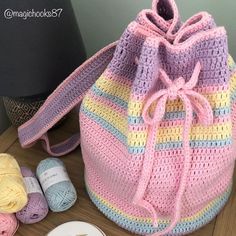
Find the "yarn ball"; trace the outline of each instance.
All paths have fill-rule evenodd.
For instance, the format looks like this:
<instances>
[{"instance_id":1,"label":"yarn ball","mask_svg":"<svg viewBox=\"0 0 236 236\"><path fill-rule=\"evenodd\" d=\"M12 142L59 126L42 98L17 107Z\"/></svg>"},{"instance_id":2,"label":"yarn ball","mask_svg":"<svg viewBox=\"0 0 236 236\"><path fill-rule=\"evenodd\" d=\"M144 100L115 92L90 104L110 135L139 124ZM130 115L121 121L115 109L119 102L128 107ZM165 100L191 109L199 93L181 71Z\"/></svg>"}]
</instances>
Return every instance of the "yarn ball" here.
<instances>
[{"instance_id":1,"label":"yarn ball","mask_svg":"<svg viewBox=\"0 0 236 236\"><path fill-rule=\"evenodd\" d=\"M11 155L7 154L0 154L0 213L14 213L22 209L27 203L27 195L20 168L16 160Z\"/></svg>"},{"instance_id":2,"label":"yarn ball","mask_svg":"<svg viewBox=\"0 0 236 236\"><path fill-rule=\"evenodd\" d=\"M51 186L44 191L49 207L53 212L61 212L66 210L73 206L77 199L77 194L75 188L69 178L67 181L64 181L56 183ZM60 160L57 158L47 158L39 163L36 173L38 178L40 180L40 176L46 171L55 167L60 167L65 168L64 163ZM57 173L59 177L61 173ZM43 185L41 181L40 181L40 182L43 188Z\"/></svg>"},{"instance_id":3,"label":"yarn ball","mask_svg":"<svg viewBox=\"0 0 236 236\"><path fill-rule=\"evenodd\" d=\"M26 206L20 211L16 213L16 216L19 221L25 224L32 224L40 221L46 217L48 213L48 204L46 199L42 192L31 192L33 193L28 193L28 202ZM37 179L35 175L29 168L25 167L21 167L21 172L24 178L29 177L34 178L34 179L38 185L39 189L41 190Z\"/></svg>"},{"instance_id":4,"label":"yarn ball","mask_svg":"<svg viewBox=\"0 0 236 236\"><path fill-rule=\"evenodd\" d=\"M18 222L14 214L4 214L0 213L0 236L13 236L17 230L18 228Z\"/></svg>"}]
</instances>

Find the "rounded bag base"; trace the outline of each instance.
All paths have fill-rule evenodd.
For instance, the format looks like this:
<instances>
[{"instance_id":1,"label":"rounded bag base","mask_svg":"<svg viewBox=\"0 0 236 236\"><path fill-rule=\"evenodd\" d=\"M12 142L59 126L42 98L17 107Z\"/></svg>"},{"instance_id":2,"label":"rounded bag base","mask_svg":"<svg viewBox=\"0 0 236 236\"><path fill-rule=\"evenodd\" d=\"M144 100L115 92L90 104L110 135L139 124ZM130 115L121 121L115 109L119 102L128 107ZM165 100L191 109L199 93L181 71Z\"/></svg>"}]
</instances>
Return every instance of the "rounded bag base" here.
<instances>
[{"instance_id":1,"label":"rounded bag base","mask_svg":"<svg viewBox=\"0 0 236 236\"><path fill-rule=\"evenodd\" d=\"M109 201L102 196L98 195L90 186L88 179L85 174L86 188L89 196L92 201L96 206L105 216L118 225L123 228L131 232L142 235L151 234L155 233L164 229L168 226L169 222L162 219L158 227L154 228L150 219L131 216L117 207L114 203ZM197 230L205 225L211 221L222 209L227 202L230 196L232 188L232 183L229 188L220 196L213 200L200 211L194 215L183 218L179 222L169 235L174 236L187 234ZM102 186L99 187L102 188Z\"/></svg>"}]
</instances>

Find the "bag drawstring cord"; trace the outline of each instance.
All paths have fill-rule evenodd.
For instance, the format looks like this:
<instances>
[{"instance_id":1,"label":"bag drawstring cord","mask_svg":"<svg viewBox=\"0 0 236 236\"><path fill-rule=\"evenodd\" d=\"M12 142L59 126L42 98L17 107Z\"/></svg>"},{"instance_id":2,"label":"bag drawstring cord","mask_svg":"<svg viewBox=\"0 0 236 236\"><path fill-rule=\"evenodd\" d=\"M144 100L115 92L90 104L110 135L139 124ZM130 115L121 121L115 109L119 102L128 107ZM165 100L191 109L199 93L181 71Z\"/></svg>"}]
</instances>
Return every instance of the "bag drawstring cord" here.
<instances>
[{"instance_id":1,"label":"bag drawstring cord","mask_svg":"<svg viewBox=\"0 0 236 236\"><path fill-rule=\"evenodd\" d=\"M159 236L164 235L172 231L180 219L181 217L181 209L183 196L187 186L188 176L191 166L191 158L190 135L193 118L193 110L196 114L200 123L207 126L213 124L213 113L212 108L208 100L202 95L194 91L193 89L196 85L198 81L201 69L201 65L199 61L195 67L190 80L186 84L183 76L173 81L169 77L164 70L160 69L160 78L166 87L166 89L162 89L155 93L149 98L147 100L142 112L143 121L148 125L148 136L141 174L135 195L133 199L133 203L146 209L152 216L154 228L158 226L158 215L153 205L144 199L144 196L148 186L151 177L154 161L157 131L164 116L166 104L168 100L174 101L178 98L182 100L186 114L183 129L183 148L184 158L183 169L178 190L176 196L173 208L173 215L169 225L163 231L153 234L153 236ZM153 114L151 116L150 111L154 103L156 103Z\"/></svg>"}]
</instances>

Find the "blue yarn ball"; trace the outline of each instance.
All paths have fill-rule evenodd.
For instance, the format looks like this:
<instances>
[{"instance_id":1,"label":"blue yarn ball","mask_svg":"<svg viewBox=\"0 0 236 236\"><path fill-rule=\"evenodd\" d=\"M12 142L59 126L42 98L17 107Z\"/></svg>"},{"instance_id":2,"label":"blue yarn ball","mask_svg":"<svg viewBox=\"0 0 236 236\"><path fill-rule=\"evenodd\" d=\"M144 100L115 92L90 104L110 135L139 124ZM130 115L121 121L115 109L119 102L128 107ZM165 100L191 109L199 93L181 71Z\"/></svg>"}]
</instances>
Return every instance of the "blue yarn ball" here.
<instances>
[{"instance_id":1,"label":"blue yarn ball","mask_svg":"<svg viewBox=\"0 0 236 236\"><path fill-rule=\"evenodd\" d=\"M71 207L73 206L77 199L77 194L74 186L70 180L69 181L65 181L57 183L51 186L44 192L50 209L54 212L61 212L67 210ZM39 163L37 167L36 173L38 178L44 172L54 167L58 167L60 166L65 168L64 163L60 160L57 158L47 158Z\"/></svg>"}]
</instances>

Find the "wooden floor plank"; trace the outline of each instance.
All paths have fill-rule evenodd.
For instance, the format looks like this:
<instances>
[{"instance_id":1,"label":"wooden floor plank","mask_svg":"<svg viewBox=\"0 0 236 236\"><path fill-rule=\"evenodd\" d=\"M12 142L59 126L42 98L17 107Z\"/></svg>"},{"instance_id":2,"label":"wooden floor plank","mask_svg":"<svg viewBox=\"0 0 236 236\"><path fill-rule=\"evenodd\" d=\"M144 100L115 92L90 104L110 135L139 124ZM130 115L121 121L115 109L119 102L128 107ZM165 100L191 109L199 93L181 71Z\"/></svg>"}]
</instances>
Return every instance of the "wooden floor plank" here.
<instances>
[{"instance_id":1,"label":"wooden floor plank","mask_svg":"<svg viewBox=\"0 0 236 236\"><path fill-rule=\"evenodd\" d=\"M215 219L213 220L208 224L202 228L188 235L191 236L211 236L213 235L213 231L215 226Z\"/></svg>"},{"instance_id":2,"label":"wooden floor plank","mask_svg":"<svg viewBox=\"0 0 236 236\"><path fill-rule=\"evenodd\" d=\"M236 183L236 173L235 171L234 178L234 184L232 192L230 199L224 208L218 216L217 218L213 236L235 236L236 234Z\"/></svg>"},{"instance_id":3,"label":"wooden floor plank","mask_svg":"<svg viewBox=\"0 0 236 236\"><path fill-rule=\"evenodd\" d=\"M17 139L17 132L16 128L12 127L8 128L0 137L0 151L1 153L6 152L6 151Z\"/></svg>"}]
</instances>

